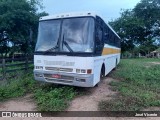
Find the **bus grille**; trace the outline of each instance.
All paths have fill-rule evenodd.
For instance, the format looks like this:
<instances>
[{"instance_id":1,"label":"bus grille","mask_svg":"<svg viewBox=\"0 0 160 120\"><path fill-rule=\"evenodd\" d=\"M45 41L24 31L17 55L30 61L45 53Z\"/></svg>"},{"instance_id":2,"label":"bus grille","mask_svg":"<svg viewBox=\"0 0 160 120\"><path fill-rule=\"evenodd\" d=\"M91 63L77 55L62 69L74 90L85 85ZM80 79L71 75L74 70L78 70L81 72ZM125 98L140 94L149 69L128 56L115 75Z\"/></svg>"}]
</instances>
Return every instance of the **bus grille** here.
<instances>
[{"instance_id":1,"label":"bus grille","mask_svg":"<svg viewBox=\"0 0 160 120\"><path fill-rule=\"evenodd\" d=\"M46 70L50 70L58 72L73 72L73 69L71 68L64 68L52 67L45 67Z\"/></svg>"},{"instance_id":2,"label":"bus grille","mask_svg":"<svg viewBox=\"0 0 160 120\"><path fill-rule=\"evenodd\" d=\"M54 79L46 78L47 81L54 82L55 82L68 83L72 83L73 81L64 80L60 80Z\"/></svg>"}]
</instances>

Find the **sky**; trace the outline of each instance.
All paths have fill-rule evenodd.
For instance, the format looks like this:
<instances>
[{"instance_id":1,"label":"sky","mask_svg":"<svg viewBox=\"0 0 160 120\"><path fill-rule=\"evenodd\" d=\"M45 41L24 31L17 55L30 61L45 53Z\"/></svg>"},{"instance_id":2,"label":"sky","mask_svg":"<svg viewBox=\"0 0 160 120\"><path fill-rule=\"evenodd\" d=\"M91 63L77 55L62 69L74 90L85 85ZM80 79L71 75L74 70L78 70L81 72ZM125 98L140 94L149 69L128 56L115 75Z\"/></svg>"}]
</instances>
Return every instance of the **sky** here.
<instances>
[{"instance_id":1,"label":"sky","mask_svg":"<svg viewBox=\"0 0 160 120\"><path fill-rule=\"evenodd\" d=\"M43 2L42 2L44 7L43 11L47 12L50 15L61 13L73 12L77 12L92 11L96 13L102 17L105 21L108 21L113 20L119 17L120 17L121 8L122 9L130 9L134 8L134 6L141 0L43 0Z\"/></svg>"}]
</instances>

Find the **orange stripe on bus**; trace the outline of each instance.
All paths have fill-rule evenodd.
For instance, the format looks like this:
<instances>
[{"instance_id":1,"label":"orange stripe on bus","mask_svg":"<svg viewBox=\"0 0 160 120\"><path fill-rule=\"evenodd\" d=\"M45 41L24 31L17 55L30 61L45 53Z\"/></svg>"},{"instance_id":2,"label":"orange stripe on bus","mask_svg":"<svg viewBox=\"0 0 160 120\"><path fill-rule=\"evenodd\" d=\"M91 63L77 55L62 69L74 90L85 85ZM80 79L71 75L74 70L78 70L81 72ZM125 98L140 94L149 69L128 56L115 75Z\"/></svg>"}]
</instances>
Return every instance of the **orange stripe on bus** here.
<instances>
[{"instance_id":1,"label":"orange stripe on bus","mask_svg":"<svg viewBox=\"0 0 160 120\"><path fill-rule=\"evenodd\" d=\"M122 51L120 49L110 48L104 48L102 54L102 55L115 54L120 53Z\"/></svg>"}]
</instances>

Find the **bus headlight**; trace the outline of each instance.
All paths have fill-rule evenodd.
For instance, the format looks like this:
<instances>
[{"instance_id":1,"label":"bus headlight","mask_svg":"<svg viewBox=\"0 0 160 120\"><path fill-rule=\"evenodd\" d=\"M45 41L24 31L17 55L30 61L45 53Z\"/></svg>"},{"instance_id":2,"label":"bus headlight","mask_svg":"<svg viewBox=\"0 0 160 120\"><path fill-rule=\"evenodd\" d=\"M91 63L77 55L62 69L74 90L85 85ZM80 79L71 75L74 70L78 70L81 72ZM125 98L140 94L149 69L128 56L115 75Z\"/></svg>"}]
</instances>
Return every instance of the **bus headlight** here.
<instances>
[{"instance_id":1,"label":"bus headlight","mask_svg":"<svg viewBox=\"0 0 160 120\"><path fill-rule=\"evenodd\" d=\"M92 73L92 69L86 69L88 70L84 69L76 69L76 73L84 73L91 74Z\"/></svg>"},{"instance_id":2,"label":"bus headlight","mask_svg":"<svg viewBox=\"0 0 160 120\"><path fill-rule=\"evenodd\" d=\"M76 81L81 82L87 82L85 81L87 80L83 79L76 78Z\"/></svg>"},{"instance_id":3,"label":"bus headlight","mask_svg":"<svg viewBox=\"0 0 160 120\"><path fill-rule=\"evenodd\" d=\"M76 69L76 73L80 73L80 69Z\"/></svg>"},{"instance_id":4,"label":"bus headlight","mask_svg":"<svg viewBox=\"0 0 160 120\"><path fill-rule=\"evenodd\" d=\"M43 74L37 73L34 75L37 77L43 77Z\"/></svg>"},{"instance_id":5,"label":"bus headlight","mask_svg":"<svg viewBox=\"0 0 160 120\"><path fill-rule=\"evenodd\" d=\"M86 70L82 69L81 68L81 73L86 73Z\"/></svg>"},{"instance_id":6,"label":"bus headlight","mask_svg":"<svg viewBox=\"0 0 160 120\"><path fill-rule=\"evenodd\" d=\"M43 68L43 66L35 66L35 69L40 70L44 69Z\"/></svg>"}]
</instances>

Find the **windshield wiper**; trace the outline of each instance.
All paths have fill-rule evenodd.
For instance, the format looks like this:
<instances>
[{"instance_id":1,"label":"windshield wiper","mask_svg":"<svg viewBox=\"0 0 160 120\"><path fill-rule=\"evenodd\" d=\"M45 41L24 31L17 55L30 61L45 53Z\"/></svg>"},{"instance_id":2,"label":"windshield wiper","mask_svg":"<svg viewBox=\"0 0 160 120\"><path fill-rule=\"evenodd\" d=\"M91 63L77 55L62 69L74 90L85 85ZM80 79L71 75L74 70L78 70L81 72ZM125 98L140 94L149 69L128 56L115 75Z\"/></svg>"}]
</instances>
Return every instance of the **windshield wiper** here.
<instances>
[{"instance_id":1,"label":"windshield wiper","mask_svg":"<svg viewBox=\"0 0 160 120\"><path fill-rule=\"evenodd\" d=\"M57 45L53 47L45 51L45 52L49 52L58 48L58 45Z\"/></svg>"},{"instance_id":2,"label":"windshield wiper","mask_svg":"<svg viewBox=\"0 0 160 120\"><path fill-rule=\"evenodd\" d=\"M45 51L44 54L48 52L52 52L51 51L56 49L60 47L58 45L59 41L59 38L56 45L56 46L53 47Z\"/></svg>"},{"instance_id":3,"label":"windshield wiper","mask_svg":"<svg viewBox=\"0 0 160 120\"><path fill-rule=\"evenodd\" d=\"M74 52L73 51L66 41L64 39L64 33L63 35L63 43L70 52Z\"/></svg>"},{"instance_id":4,"label":"windshield wiper","mask_svg":"<svg viewBox=\"0 0 160 120\"><path fill-rule=\"evenodd\" d=\"M64 44L70 52L74 52L73 51L66 41L63 42Z\"/></svg>"}]
</instances>

